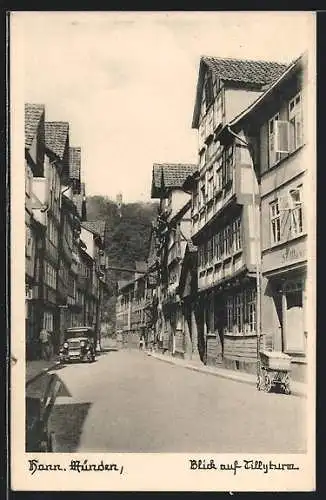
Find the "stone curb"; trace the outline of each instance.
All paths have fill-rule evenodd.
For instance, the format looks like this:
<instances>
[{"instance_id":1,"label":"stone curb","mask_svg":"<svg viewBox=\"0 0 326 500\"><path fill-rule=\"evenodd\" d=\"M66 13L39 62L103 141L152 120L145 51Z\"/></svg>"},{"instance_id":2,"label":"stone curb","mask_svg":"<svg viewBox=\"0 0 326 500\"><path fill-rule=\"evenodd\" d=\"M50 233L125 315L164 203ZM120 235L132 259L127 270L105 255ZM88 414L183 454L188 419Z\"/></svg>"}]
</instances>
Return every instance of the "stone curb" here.
<instances>
[{"instance_id":1,"label":"stone curb","mask_svg":"<svg viewBox=\"0 0 326 500\"><path fill-rule=\"evenodd\" d=\"M207 374L226 379L229 379L241 383L245 383L251 385L256 386L256 379L250 379L242 378L241 375L237 375L232 373L228 374L222 373L216 370L217 371L210 370L204 367L199 367L188 364L183 364L175 362L173 359L169 359L159 356L158 356L153 353L148 352L147 355L167 363L185 368L198 372ZM291 395L297 397L306 398L307 394L298 389L291 389Z\"/></svg>"},{"instance_id":2,"label":"stone curb","mask_svg":"<svg viewBox=\"0 0 326 500\"><path fill-rule=\"evenodd\" d=\"M27 386L36 380L41 376L45 374L53 369L60 364L60 361L57 361L52 365L47 368L44 368L26 381L26 383L25 385Z\"/></svg>"}]
</instances>

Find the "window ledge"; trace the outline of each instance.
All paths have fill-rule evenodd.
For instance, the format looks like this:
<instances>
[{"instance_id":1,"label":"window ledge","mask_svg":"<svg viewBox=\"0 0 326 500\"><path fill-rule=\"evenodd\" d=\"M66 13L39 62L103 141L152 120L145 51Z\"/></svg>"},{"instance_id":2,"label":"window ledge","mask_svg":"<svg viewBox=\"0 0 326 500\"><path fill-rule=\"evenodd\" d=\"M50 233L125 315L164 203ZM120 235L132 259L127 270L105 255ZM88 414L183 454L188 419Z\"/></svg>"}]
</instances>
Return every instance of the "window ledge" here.
<instances>
[{"instance_id":1,"label":"window ledge","mask_svg":"<svg viewBox=\"0 0 326 500\"><path fill-rule=\"evenodd\" d=\"M284 241L280 241L275 243L271 243L270 247L263 250L262 249L262 253L266 253L267 252L275 249L275 248L287 245L287 244L295 241L307 236L307 232L303 232L299 234Z\"/></svg>"},{"instance_id":2,"label":"window ledge","mask_svg":"<svg viewBox=\"0 0 326 500\"><path fill-rule=\"evenodd\" d=\"M224 337L243 338L243 337L247 338L251 337L252 338L256 338L257 336L257 334L255 333L250 333L246 334L241 332L239 333L231 333L227 332L229 333L224 333Z\"/></svg>"},{"instance_id":3,"label":"window ledge","mask_svg":"<svg viewBox=\"0 0 326 500\"><path fill-rule=\"evenodd\" d=\"M303 144L293 151L289 153L271 166L268 165L268 167L266 171L265 171L261 174L261 178L263 177L271 171L275 169L281 165L284 162L298 153L305 145L305 143Z\"/></svg>"},{"instance_id":4,"label":"window ledge","mask_svg":"<svg viewBox=\"0 0 326 500\"><path fill-rule=\"evenodd\" d=\"M242 254L243 251L241 247L240 249L235 251L232 256L235 257L240 256L238 255Z\"/></svg>"}]
</instances>

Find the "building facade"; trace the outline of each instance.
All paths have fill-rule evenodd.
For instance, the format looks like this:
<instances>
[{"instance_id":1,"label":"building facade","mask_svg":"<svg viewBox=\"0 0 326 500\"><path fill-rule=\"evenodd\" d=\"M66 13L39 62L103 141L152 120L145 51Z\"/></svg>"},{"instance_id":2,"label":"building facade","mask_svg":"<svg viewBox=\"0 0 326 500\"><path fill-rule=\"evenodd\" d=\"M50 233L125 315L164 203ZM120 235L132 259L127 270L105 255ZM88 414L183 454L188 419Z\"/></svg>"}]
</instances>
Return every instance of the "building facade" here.
<instances>
[{"instance_id":1,"label":"building facade","mask_svg":"<svg viewBox=\"0 0 326 500\"><path fill-rule=\"evenodd\" d=\"M96 223L96 230L86 230L85 243L81 238L81 221L87 219L85 187L81 181L81 148L69 146L69 124L65 122L45 122L45 109L43 105L33 104L25 104L25 257L26 309L25 319L27 359L40 356L40 331L44 328L50 332L55 353L63 341L65 328L72 326L90 324L100 331L101 303L101 295L105 282L102 275L105 268L105 258L103 261L103 222Z\"/></svg>"},{"instance_id":2,"label":"building facade","mask_svg":"<svg viewBox=\"0 0 326 500\"><path fill-rule=\"evenodd\" d=\"M308 108L307 104L308 84L307 69L308 65L307 56L303 55L294 62L265 94L252 106L230 124L232 131L238 135L242 135L249 145L248 161L256 171L260 189L261 264L261 332L263 345L272 350L285 352L292 357L292 378L304 382L307 362L307 294L306 290L307 270L307 237L308 227L306 198L307 188L307 171L311 162L307 141Z\"/></svg>"},{"instance_id":3,"label":"building facade","mask_svg":"<svg viewBox=\"0 0 326 500\"><path fill-rule=\"evenodd\" d=\"M192 127L198 130L199 142L199 160L198 175L192 179L192 240L198 249L198 292L196 314L199 353L203 363L220 364L226 367L252 372L256 371L257 349L256 299L256 267L259 256L259 190L254 171L246 165L246 152L237 138L231 134L224 142L220 142L219 133L232 119L260 96L287 67L276 63L202 57L200 65Z\"/></svg>"},{"instance_id":4,"label":"building facade","mask_svg":"<svg viewBox=\"0 0 326 500\"><path fill-rule=\"evenodd\" d=\"M33 177L41 174L43 170L44 154L44 128L45 110L43 105L33 104L26 104L25 107L25 320L26 342L26 355L28 359L35 357L38 352L39 309L38 306L39 298L42 292L41 283L41 273L42 251L46 228L46 219L44 214L39 211L43 208L41 201L36 198L33 192Z\"/></svg>"},{"instance_id":5,"label":"building facade","mask_svg":"<svg viewBox=\"0 0 326 500\"><path fill-rule=\"evenodd\" d=\"M168 351L174 355L184 357L187 350L184 335L184 320L182 312L182 307L178 290L182 262L187 242L190 237L191 229L191 206L190 195L183 190L183 184L186 178L196 170L197 166L193 164L163 164L153 164L151 198L160 200L157 223L155 228L157 241L157 256L160 270L156 296L157 304L157 336L158 346L164 351Z\"/></svg>"}]
</instances>

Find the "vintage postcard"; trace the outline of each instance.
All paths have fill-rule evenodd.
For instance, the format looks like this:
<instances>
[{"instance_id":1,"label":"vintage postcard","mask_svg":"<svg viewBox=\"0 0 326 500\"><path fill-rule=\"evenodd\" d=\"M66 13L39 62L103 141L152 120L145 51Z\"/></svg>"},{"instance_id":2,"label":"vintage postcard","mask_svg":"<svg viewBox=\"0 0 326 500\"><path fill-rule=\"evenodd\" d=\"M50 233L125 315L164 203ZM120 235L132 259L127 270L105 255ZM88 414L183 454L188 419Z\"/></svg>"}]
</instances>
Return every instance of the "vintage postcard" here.
<instances>
[{"instance_id":1,"label":"vintage postcard","mask_svg":"<svg viewBox=\"0 0 326 500\"><path fill-rule=\"evenodd\" d=\"M11 488L15 490L54 491L315 491L315 194L316 190L315 127L316 100L315 19L313 12L19 12L10 12L11 210Z\"/></svg>"}]
</instances>

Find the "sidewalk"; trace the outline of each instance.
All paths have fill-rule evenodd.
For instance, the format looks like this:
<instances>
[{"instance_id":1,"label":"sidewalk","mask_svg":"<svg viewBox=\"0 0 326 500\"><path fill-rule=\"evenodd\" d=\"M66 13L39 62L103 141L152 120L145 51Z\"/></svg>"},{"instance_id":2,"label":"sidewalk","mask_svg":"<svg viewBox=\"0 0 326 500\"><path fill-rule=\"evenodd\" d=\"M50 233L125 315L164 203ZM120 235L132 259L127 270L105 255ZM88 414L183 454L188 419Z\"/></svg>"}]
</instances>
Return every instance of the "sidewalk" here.
<instances>
[{"instance_id":1,"label":"sidewalk","mask_svg":"<svg viewBox=\"0 0 326 500\"><path fill-rule=\"evenodd\" d=\"M163 354L156 352L145 351L147 355L175 365L181 366L185 368L223 378L227 378L238 382L250 384L256 386L256 375L243 372L237 372L233 370L203 365L201 362L192 362L192 361L174 357L168 354ZM291 395L302 397L307 397L307 388L306 384L294 381L291 381Z\"/></svg>"},{"instance_id":2,"label":"sidewalk","mask_svg":"<svg viewBox=\"0 0 326 500\"><path fill-rule=\"evenodd\" d=\"M55 367L59 362L58 357L54 356L51 360L40 360L26 361L26 385L31 383L44 373Z\"/></svg>"}]
</instances>

